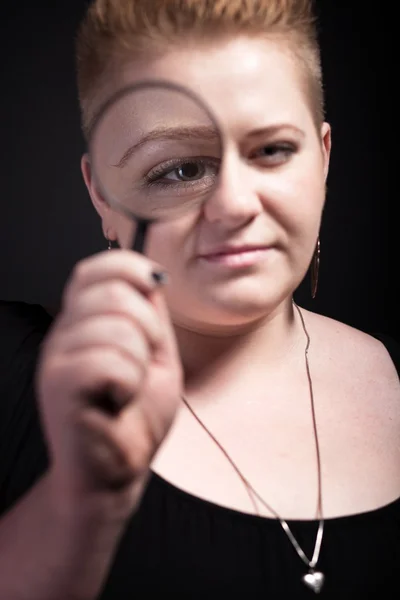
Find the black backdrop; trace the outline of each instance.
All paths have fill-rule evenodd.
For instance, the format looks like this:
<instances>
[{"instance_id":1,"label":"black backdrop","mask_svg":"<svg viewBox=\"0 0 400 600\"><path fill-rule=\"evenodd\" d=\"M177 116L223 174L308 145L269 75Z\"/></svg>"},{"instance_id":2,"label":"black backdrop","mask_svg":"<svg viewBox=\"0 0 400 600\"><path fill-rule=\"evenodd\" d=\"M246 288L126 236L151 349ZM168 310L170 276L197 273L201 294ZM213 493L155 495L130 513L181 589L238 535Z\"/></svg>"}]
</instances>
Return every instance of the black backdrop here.
<instances>
[{"instance_id":1,"label":"black backdrop","mask_svg":"<svg viewBox=\"0 0 400 600\"><path fill-rule=\"evenodd\" d=\"M79 115L75 83L74 34L85 7L84 0L45 1L11 0L0 14L2 72L0 97L1 139L0 299L40 303L48 307L58 305L63 287L73 265L81 258L106 248L99 221L92 207L81 178L79 163L84 147L79 125ZM395 124L396 116L394 95L397 79L392 52L395 45L388 26L394 18L389 9L379 13L376 5L345 0L318 0L328 116L333 128L333 151L327 204L322 229L322 258L319 294L314 302L310 298L308 277L297 292L297 299L302 305L366 331L386 333L400 340L399 323L396 305L398 278L397 192L390 191L396 177Z\"/></svg>"}]
</instances>

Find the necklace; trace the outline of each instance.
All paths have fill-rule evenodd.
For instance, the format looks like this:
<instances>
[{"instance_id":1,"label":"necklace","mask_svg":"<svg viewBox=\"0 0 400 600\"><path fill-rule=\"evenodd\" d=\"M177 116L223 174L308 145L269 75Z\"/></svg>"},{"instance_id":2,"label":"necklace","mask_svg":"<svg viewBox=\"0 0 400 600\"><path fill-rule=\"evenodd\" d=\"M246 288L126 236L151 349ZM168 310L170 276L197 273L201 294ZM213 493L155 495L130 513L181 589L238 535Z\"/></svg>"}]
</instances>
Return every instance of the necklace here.
<instances>
[{"instance_id":1,"label":"necklace","mask_svg":"<svg viewBox=\"0 0 400 600\"><path fill-rule=\"evenodd\" d=\"M269 506L242 473L229 455L220 443L208 429L191 407L183 395L182 400L188 409L200 425L223 453L244 484L247 492L257 515L261 516L254 498L255 497L271 512L280 523L283 529L298 555L308 568L308 572L304 575L302 579L306 586L316 593L320 592L323 586L325 578L324 574L316 569L319 559L324 529L324 520L322 512L322 497L321 466L319 442L316 421L314 401L313 387L308 358L310 343L310 337L308 333L302 313L299 307L294 303L300 317L302 325L307 341L305 351L305 363L309 387L313 427L316 451L318 478L318 497L317 514L319 522L313 554L311 560L307 557L290 529L288 524L273 508Z\"/></svg>"}]
</instances>

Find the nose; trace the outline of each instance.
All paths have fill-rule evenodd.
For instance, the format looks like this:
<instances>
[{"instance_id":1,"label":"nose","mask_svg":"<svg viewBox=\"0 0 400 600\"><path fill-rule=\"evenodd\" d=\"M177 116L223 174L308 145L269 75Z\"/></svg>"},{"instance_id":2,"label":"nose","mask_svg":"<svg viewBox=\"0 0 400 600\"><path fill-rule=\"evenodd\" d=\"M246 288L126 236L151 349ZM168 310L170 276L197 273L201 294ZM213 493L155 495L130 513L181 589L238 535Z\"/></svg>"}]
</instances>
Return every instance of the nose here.
<instances>
[{"instance_id":1,"label":"nose","mask_svg":"<svg viewBox=\"0 0 400 600\"><path fill-rule=\"evenodd\" d=\"M251 171L251 167L242 160L238 154L234 152L226 153L220 170L218 182L212 193L205 203L203 211L204 218L209 222L215 224L222 224L233 228L237 228L250 222L255 218L264 210L256 188L256 179Z\"/></svg>"}]
</instances>

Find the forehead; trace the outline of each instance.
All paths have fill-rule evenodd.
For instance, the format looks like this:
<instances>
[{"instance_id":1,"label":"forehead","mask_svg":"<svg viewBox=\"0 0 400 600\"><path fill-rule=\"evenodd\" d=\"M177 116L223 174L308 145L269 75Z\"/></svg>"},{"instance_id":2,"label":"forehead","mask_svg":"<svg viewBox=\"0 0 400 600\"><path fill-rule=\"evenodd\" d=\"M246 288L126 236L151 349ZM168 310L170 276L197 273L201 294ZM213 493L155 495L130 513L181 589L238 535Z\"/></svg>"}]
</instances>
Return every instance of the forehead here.
<instances>
[{"instance_id":1,"label":"forehead","mask_svg":"<svg viewBox=\"0 0 400 600\"><path fill-rule=\"evenodd\" d=\"M151 58L128 60L119 71L112 85L123 86L139 80L156 78L167 79L190 88L204 98L219 120L232 131L235 130L239 134L259 124L266 126L280 122L291 123L305 128L314 126L305 85L304 69L286 41L258 38L239 37L212 45L196 43L174 46L164 51L161 55Z\"/></svg>"}]
</instances>

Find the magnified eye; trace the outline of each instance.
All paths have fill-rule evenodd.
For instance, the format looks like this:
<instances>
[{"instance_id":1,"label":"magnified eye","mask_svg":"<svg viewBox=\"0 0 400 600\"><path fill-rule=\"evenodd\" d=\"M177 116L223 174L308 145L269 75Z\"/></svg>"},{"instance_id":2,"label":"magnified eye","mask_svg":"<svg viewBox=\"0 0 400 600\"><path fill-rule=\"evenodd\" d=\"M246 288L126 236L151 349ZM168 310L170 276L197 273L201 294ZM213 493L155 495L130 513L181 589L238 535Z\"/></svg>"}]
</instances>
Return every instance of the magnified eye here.
<instances>
[{"instance_id":1,"label":"magnified eye","mask_svg":"<svg viewBox=\"0 0 400 600\"><path fill-rule=\"evenodd\" d=\"M206 178L215 178L218 173L218 162L214 159L205 159L187 159L161 164L146 175L146 180L148 184L156 185L161 184L172 185L182 183L193 183L198 182Z\"/></svg>"},{"instance_id":2,"label":"magnified eye","mask_svg":"<svg viewBox=\"0 0 400 600\"><path fill-rule=\"evenodd\" d=\"M180 180L184 181L188 181L197 180L204 176L206 172L206 167L204 163L196 162L188 162L183 164L175 170L171 171L171 174L175 176ZM169 177L164 177L167 179Z\"/></svg>"}]
</instances>

